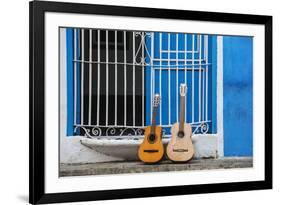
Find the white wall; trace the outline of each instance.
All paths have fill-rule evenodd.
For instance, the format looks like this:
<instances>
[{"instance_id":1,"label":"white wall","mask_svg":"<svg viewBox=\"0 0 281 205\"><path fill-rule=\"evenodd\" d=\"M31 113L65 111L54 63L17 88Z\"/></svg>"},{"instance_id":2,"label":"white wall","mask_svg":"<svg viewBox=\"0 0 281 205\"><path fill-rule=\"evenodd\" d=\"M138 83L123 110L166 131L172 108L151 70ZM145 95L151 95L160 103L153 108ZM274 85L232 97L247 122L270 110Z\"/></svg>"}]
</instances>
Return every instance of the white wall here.
<instances>
[{"instance_id":1,"label":"white wall","mask_svg":"<svg viewBox=\"0 0 281 205\"><path fill-rule=\"evenodd\" d=\"M1 186L1 195L0 200L1 204L26 204L28 197L28 105L28 33L28 1L19 0L15 1L1 1L0 10L1 19L0 48L1 69L0 79L1 103L0 110L1 140L0 144L1 168L0 176ZM240 0L231 1L219 0L207 0L185 1L175 0L171 1L165 0L156 0L152 1L140 0L98 0L94 1L88 0L81 0L81 2L89 2L103 4L155 7L196 10L204 10L226 12L261 14L274 15L274 65L274 101L274 126L274 164L274 190L228 193L198 195L158 198L137 199L93 202L89 204L142 204L162 203L167 204L175 203L184 204L224 204L233 205L249 203L268 203L280 200L280 159L281 153L278 147L281 143L280 138L281 134L278 129L281 112L279 105L281 104L281 96L277 88L281 85L281 81L278 79L281 74L279 57L281 53L280 45L281 27L281 16L280 7L277 0L260 1ZM71 0L74 2L79 2L79 0Z\"/></svg>"}]
</instances>

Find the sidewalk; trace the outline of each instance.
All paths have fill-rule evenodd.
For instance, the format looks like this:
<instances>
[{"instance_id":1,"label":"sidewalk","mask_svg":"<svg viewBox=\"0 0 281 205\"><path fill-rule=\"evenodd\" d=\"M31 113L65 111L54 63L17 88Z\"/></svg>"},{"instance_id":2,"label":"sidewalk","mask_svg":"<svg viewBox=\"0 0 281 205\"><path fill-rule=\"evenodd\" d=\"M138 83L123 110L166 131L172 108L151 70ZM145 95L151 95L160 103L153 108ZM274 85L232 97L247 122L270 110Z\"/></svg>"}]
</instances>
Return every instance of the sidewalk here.
<instances>
[{"instance_id":1,"label":"sidewalk","mask_svg":"<svg viewBox=\"0 0 281 205\"><path fill-rule=\"evenodd\" d=\"M77 163L75 164L60 164L60 176L73 176L96 175L116 174L127 173L133 173L156 172L178 171L189 170L195 170L218 169L243 168L251 168L253 165L253 161L252 157L231 157L233 158L207 159L194 159L189 162L180 164L169 161L162 161L156 164L145 164L139 161L135 162L106 162L102 163L82 164Z\"/></svg>"}]
</instances>

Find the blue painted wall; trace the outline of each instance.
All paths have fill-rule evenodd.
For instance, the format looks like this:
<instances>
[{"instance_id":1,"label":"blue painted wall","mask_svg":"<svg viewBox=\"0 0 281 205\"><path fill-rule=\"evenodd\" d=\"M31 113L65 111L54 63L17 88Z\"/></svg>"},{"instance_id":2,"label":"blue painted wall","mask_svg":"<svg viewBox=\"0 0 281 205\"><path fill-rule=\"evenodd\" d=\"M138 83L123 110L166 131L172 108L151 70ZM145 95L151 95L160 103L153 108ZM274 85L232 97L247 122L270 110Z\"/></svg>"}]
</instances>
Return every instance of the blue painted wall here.
<instances>
[{"instance_id":1,"label":"blue painted wall","mask_svg":"<svg viewBox=\"0 0 281 205\"><path fill-rule=\"evenodd\" d=\"M223 94L224 108L223 112L224 120L224 152L225 156L252 156L253 135L252 124L253 120L252 115L253 107L252 96L252 83L253 65L252 61L253 49L253 39L250 37L235 37L225 36L223 42L223 88L224 92ZM210 128L210 133L216 133L217 129L216 120L217 122L216 109L217 104L216 100L217 68L217 36L210 36L209 41L209 61L211 64L209 71L209 98L209 117L212 121ZM74 107L73 98L73 77L74 73L73 66L73 37L74 33L73 29L67 29L67 103L68 101L67 110L68 119L67 122L67 136L73 135L73 125L74 121L73 114ZM162 90L163 124L168 124L168 98L167 94L168 84L167 82L168 76L167 70L162 72ZM151 114L150 105L151 100L150 93L150 67L147 65L146 72L146 124L150 124L150 112ZM191 93L189 89L187 100L187 121L191 122ZM175 100L171 100L171 123L176 122L176 111ZM155 33L154 45L155 49L155 57L159 58L159 34ZM168 36L165 32L163 35L162 49L168 50L167 40ZM77 123L80 124L80 99L78 96L77 103ZM179 34L179 50L184 50L184 36ZM175 50L175 35L171 34L171 50ZM187 49L191 51L191 35L187 36ZM175 88L175 74L171 73L171 88ZM155 90L159 93L159 78L157 77L155 82ZM146 37L146 41L148 48L148 54L150 54L150 49L151 39ZM184 81L184 71L179 74L179 84ZM191 86L191 75L187 71L187 83ZM171 98L176 99L176 90L171 89ZM80 66L78 62L77 67L77 78L80 79ZM76 33L77 39L75 39L79 46L79 28ZM80 96L79 81L77 84L77 95ZM167 62L162 62L162 67L168 67ZM79 47L76 54L79 60L80 54ZM168 58L167 54L162 54L163 60ZM195 122L197 119L198 114L195 107ZM196 79L198 79L195 74L195 85L199 84ZM177 56L171 54L171 60ZM195 96L195 106L196 100L199 96ZM179 56L179 59L183 59L183 56ZM156 77L159 71L155 71ZM159 122L159 114L156 122ZM169 133L169 128L165 133ZM198 88L195 87L195 93Z\"/></svg>"},{"instance_id":2,"label":"blue painted wall","mask_svg":"<svg viewBox=\"0 0 281 205\"><path fill-rule=\"evenodd\" d=\"M224 140L224 152L225 156L252 156L253 152L252 146L253 144L253 130L252 126L253 120L253 103L252 99L253 95L252 92L253 90L252 85L253 81L252 77L253 71L253 42L252 37L223 37L223 96Z\"/></svg>"}]
</instances>

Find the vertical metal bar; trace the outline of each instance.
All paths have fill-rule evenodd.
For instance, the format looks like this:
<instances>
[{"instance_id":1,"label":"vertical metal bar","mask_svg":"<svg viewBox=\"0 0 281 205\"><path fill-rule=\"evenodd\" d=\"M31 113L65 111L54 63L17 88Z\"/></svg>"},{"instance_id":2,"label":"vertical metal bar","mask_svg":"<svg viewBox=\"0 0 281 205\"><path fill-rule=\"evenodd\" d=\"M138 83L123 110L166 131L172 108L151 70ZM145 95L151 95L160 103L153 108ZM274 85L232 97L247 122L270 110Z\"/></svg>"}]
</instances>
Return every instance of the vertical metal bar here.
<instances>
[{"instance_id":1,"label":"vertical metal bar","mask_svg":"<svg viewBox=\"0 0 281 205\"><path fill-rule=\"evenodd\" d=\"M204 112L205 106L205 70L204 66L200 67L202 68L202 103L201 120L204 121L205 119L205 113L204 115L205 110ZM203 56L201 61L198 62L202 65L203 61L203 58L204 60L206 54L205 45L205 40L203 35L203 40L202 37L201 35L201 39L203 46L204 51L203 49L204 58Z\"/></svg>"},{"instance_id":2,"label":"vertical metal bar","mask_svg":"<svg viewBox=\"0 0 281 205\"><path fill-rule=\"evenodd\" d=\"M74 61L75 59L74 64L74 123L76 126L77 122L77 118L76 120L77 116L76 117L77 109L77 59L78 61L77 56L77 29L74 29Z\"/></svg>"},{"instance_id":3,"label":"vertical metal bar","mask_svg":"<svg viewBox=\"0 0 281 205\"><path fill-rule=\"evenodd\" d=\"M151 77L151 85L150 83L151 87L151 118L149 119L152 119L153 102L154 90L154 69L153 65L154 55L154 34L155 33L151 32L151 50L150 57L151 57L150 61Z\"/></svg>"},{"instance_id":4,"label":"vertical metal bar","mask_svg":"<svg viewBox=\"0 0 281 205\"><path fill-rule=\"evenodd\" d=\"M159 93L162 98L162 34L160 31L159 36L159 64L160 68L159 73ZM160 127L162 124L162 100L160 100L160 116L159 114L160 120Z\"/></svg>"},{"instance_id":5,"label":"vertical metal bar","mask_svg":"<svg viewBox=\"0 0 281 205\"><path fill-rule=\"evenodd\" d=\"M108 30L106 30L106 114L105 112L106 118L106 126L108 126L108 111L109 97L108 99L109 93L109 76L108 61L108 51L109 53L108 48Z\"/></svg>"},{"instance_id":6,"label":"vertical metal bar","mask_svg":"<svg viewBox=\"0 0 281 205\"><path fill-rule=\"evenodd\" d=\"M81 40L81 123L83 126L84 122L84 60L85 62L84 55L84 29L82 29L81 32L82 37Z\"/></svg>"},{"instance_id":7,"label":"vertical metal bar","mask_svg":"<svg viewBox=\"0 0 281 205\"><path fill-rule=\"evenodd\" d=\"M127 112L127 103L126 99L127 101L126 96L127 92L126 90L127 84L126 79L127 81L126 77L127 79L126 73L127 75L126 66L126 61L127 63L126 56L126 31L123 31L124 37L124 126L126 126L127 122L126 116Z\"/></svg>"},{"instance_id":8,"label":"vertical metal bar","mask_svg":"<svg viewBox=\"0 0 281 205\"><path fill-rule=\"evenodd\" d=\"M201 62L199 62L199 74L198 89L198 107L199 111L198 114L199 114L198 119L199 123L201 120L201 76L202 78L201 74L202 70L201 72ZM202 56L201 51L202 53L201 46L201 35L198 35L199 41L199 60L201 60Z\"/></svg>"},{"instance_id":9,"label":"vertical metal bar","mask_svg":"<svg viewBox=\"0 0 281 205\"><path fill-rule=\"evenodd\" d=\"M92 31L90 28L89 33L89 62L90 60L89 67L89 103L88 108L89 106L88 117L88 125L91 125L91 114L92 102L91 104L92 98L92 62L91 64L92 60Z\"/></svg>"},{"instance_id":10,"label":"vertical metal bar","mask_svg":"<svg viewBox=\"0 0 281 205\"><path fill-rule=\"evenodd\" d=\"M97 64L97 122L97 126L99 126L99 113L100 97L100 30L98 30L97 33L97 61L98 61Z\"/></svg>"},{"instance_id":11,"label":"vertical metal bar","mask_svg":"<svg viewBox=\"0 0 281 205\"><path fill-rule=\"evenodd\" d=\"M171 97L170 82L170 33L168 33L168 113L169 125L171 125L171 110L170 106L171 104Z\"/></svg>"},{"instance_id":12,"label":"vertical metal bar","mask_svg":"<svg viewBox=\"0 0 281 205\"><path fill-rule=\"evenodd\" d=\"M176 35L176 116L177 122L179 121L178 118L178 111L179 113L178 106L179 90L178 81L178 62L179 64L178 57L178 32Z\"/></svg>"},{"instance_id":13,"label":"vertical metal bar","mask_svg":"<svg viewBox=\"0 0 281 205\"><path fill-rule=\"evenodd\" d=\"M205 114L205 120L208 120L208 73L209 75L208 70L208 35L205 35L205 45L206 53L205 57L206 65L206 96L205 111L206 111Z\"/></svg>"},{"instance_id":14,"label":"vertical metal bar","mask_svg":"<svg viewBox=\"0 0 281 205\"><path fill-rule=\"evenodd\" d=\"M144 82L145 84L144 79L144 66L145 62L144 55L145 34L146 33L142 32L142 126L144 126L144 102L145 104L144 99L144 88L145 90Z\"/></svg>"},{"instance_id":15,"label":"vertical metal bar","mask_svg":"<svg viewBox=\"0 0 281 205\"><path fill-rule=\"evenodd\" d=\"M135 126L135 32L132 33L133 37L133 47L132 51L133 49L133 55L132 53L133 57L133 126Z\"/></svg>"},{"instance_id":16,"label":"vertical metal bar","mask_svg":"<svg viewBox=\"0 0 281 205\"><path fill-rule=\"evenodd\" d=\"M197 47L195 52L198 52L199 54L199 35L196 36L196 42L197 40L196 44L197 43L196 47Z\"/></svg>"},{"instance_id":17,"label":"vertical metal bar","mask_svg":"<svg viewBox=\"0 0 281 205\"><path fill-rule=\"evenodd\" d=\"M152 86L153 84L153 95L156 91L155 90L155 76L154 61L154 32L152 32L152 39L151 43L152 49L151 47L152 51L151 53L152 59L152 65L151 63L153 74L153 79L152 84L153 82Z\"/></svg>"},{"instance_id":18,"label":"vertical metal bar","mask_svg":"<svg viewBox=\"0 0 281 205\"><path fill-rule=\"evenodd\" d=\"M187 67L186 64L187 64L186 60L187 56L186 58L187 52L187 40L186 42L187 38L186 40L187 35L185 33L184 35L184 81L186 85L187 83L186 68ZM185 111L185 120L187 119L186 117L187 109L188 108L186 108ZM186 107L187 107L187 104L188 103L186 103L185 108ZM185 98L187 98L187 93L186 96ZM187 102L187 99L186 101L184 102ZM188 84L187 87L188 89Z\"/></svg>"},{"instance_id":19,"label":"vertical metal bar","mask_svg":"<svg viewBox=\"0 0 281 205\"><path fill-rule=\"evenodd\" d=\"M194 34L192 34L192 124L194 121L194 50L195 38Z\"/></svg>"},{"instance_id":20,"label":"vertical metal bar","mask_svg":"<svg viewBox=\"0 0 281 205\"><path fill-rule=\"evenodd\" d=\"M114 123L116 127L117 123L117 89L118 85L117 80L117 30L115 30L115 45L114 43L115 47L115 123Z\"/></svg>"}]
</instances>

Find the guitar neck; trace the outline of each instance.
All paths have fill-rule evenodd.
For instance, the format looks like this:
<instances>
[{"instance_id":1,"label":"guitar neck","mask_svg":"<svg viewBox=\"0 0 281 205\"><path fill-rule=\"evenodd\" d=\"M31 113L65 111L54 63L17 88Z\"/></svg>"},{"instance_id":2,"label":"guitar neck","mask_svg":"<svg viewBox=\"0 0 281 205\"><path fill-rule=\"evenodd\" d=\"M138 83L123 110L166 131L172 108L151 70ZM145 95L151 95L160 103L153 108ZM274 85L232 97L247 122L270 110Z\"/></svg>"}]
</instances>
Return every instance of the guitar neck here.
<instances>
[{"instance_id":1,"label":"guitar neck","mask_svg":"<svg viewBox=\"0 0 281 205\"><path fill-rule=\"evenodd\" d=\"M151 132L153 134L155 134L156 121L157 109L159 107L155 106L157 107L153 107L152 119Z\"/></svg>"},{"instance_id":2,"label":"guitar neck","mask_svg":"<svg viewBox=\"0 0 281 205\"><path fill-rule=\"evenodd\" d=\"M185 115L185 96L180 96L180 118L179 127L179 131L183 132L184 131Z\"/></svg>"}]
</instances>

